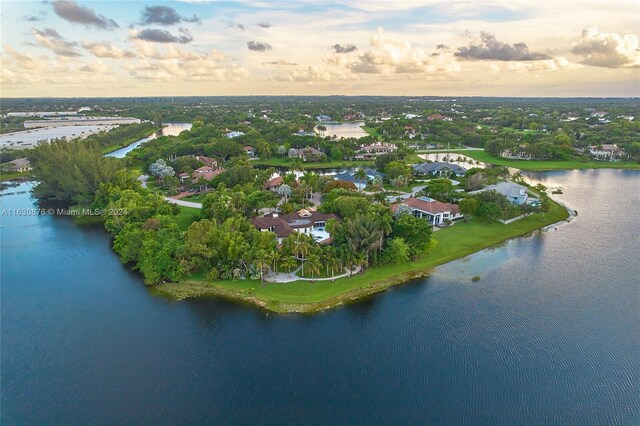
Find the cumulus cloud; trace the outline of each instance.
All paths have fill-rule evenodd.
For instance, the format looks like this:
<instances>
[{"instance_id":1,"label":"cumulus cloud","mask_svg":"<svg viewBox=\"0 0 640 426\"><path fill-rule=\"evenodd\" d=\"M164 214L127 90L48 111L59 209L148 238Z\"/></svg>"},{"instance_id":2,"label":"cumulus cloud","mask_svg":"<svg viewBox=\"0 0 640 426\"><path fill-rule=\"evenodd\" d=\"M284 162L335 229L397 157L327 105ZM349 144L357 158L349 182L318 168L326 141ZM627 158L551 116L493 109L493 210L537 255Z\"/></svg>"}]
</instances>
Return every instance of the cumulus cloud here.
<instances>
[{"instance_id":1,"label":"cumulus cloud","mask_svg":"<svg viewBox=\"0 0 640 426\"><path fill-rule=\"evenodd\" d=\"M77 50L78 43L65 40L55 29L45 28L41 30L33 29L33 34L37 45L51 50L57 55L68 57L76 57L81 55Z\"/></svg>"},{"instance_id":2,"label":"cumulus cloud","mask_svg":"<svg viewBox=\"0 0 640 426\"><path fill-rule=\"evenodd\" d=\"M168 26L177 24L181 22L199 22L199 18L195 15L190 18L179 15L175 9L167 6L146 6L141 13L140 24L143 25L152 25L156 24L161 25Z\"/></svg>"},{"instance_id":3,"label":"cumulus cloud","mask_svg":"<svg viewBox=\"0 0 640 426\"><path fill-rule=\"evenodd\" d=\"M262 28L270 28L272 25L270 23L264 22L259 22L257 25Z\"/></svg>"},{"instance_id":4,"label":"cumulus cloud","mask_svg":"<svg viewBox=\"0 0 640 426\"><path fill-rule=\"evenodd\" d=\"M572 46L572 53L583 57L582 63L586 65L611 68L626 67L635 67L640 66L640 56L638 36L629 34L623 36L613 33L600 32L596 27L583 30L580 40Z\"/></svg>"},{"instance_id":5,"label":"cumulus cloud","mask_svg":"<svg viewBox=\"0 0 640 426\"><path fill-rule=\"evenodd\" d=\"M357 73L385 74L396 73L420 73L426 71L428 56L422 49L413 46L407 41L388 35L380 27L370 40L370 45L375 49L370 49L359 55L357 61L347 63L347 67ZM343 62L340 59L336 62ZM332 61L337 61L334 57Z\"/></svg>"},{"instance_id":6,"label":"cumulus cloud","mask_svg":"<svg viewBox=\"0 0 640 426\"><path fill-rule=\"evenodd\" d=\"M334 44L332 47L336 53L348 53L353 52L357 50L356 46L352 44L340 45L342 44Z\"/></svg>"},{"instance_id":7,"label":"cumulus cloud","mask_svg":"<svg viewBox=\"0 0 640 426\"><path fill-rule=\"evenodd\" d=\"M96 13L93 9L78 4L72 0L57 0L52 3L54 12L60 17L68 22L82 24L89 27L93 26L100 29L108 29L119 28L119 25L113 20Z\"/></svg>"},{"instance_id":8,"label":"cumulus cloud","mask_svg":"<svg viewBox=\"0 0 640 426\"><path fill-rule=\"evenodd\" d=\"M525 61L546 60L551 59L550 55L544 53L530 52L526 43L521 42L510 45L506 43L498 41L494 35L486 32L481 32L479 42L473 42L468 46L459 47L455 53L457 57L470 60L487 60L510 61Z\"/></svg>"},{"instance_id":9,"label":"cumulus cloud","mask_svg":"<svg viewBox=\"0 0 640 426\"><path fill-rule=\"evenodd\" d=\"M297 63L285 61L286 60L275 60L277 61L264 62L261 64L266 65L285 66L295 66L298 64Z\"/></svg>"},{"instance_id":10,"label":"cumulus cloud","mask_svg":"<svg viewBox=\"0 0 640 426\"><path fill-rule=\"evenodd\" d=\"M94 62L96 63L87 63L80 67L78 70L82 72L99 73L106 73L109 71L109 67L99 62Z\"/></svg>"},{"instance_id":11,"label":"cumulus cloud","mask_svg":"<svg viewBox=\"0 0 640 426\"><path fill-rule=\"evenodd\" d=\"M159 29L144 29L134 34L132 38L157 43L174 43L185 44L190 42L194 39L186 28L179 28L179 33L177 36L165 30Z\"/></svg>"},{"instance_id":12,"label":"cumulus cloud","mask_svg":"<svg viewBox=\"0 0 640 426\"><path fill-rule=\"evenodd\" d=\"M132 58L136 56L134 52L130 51L123 50L118 48L111 43L107 41L98 42L88 41L83 41L81 46L85 49L91 54L96 57L103 58L119 59L126 58Z\"/></svg>"},{"instance_id":13,"label":"cumulus cloud","mask_svg":"<svg viewBox=\"0 0 640 426\"><path fill-rule=\"evenodd\" d=\"M272 47L270 44L256 41L248 41L247 44L248 49L253 51L264 52L272 49Z\"/></svg>"},{"instance_id":14,"label":"cumulus cloud","mask_svg":"<svg viewBox=\"0 0 640 426\"><path fill-rule=\"evenodd\" d=\"M517 61L508 63L508 69L521 72L530 72L553 71L561 71L573 69L581 67L581 66L570 62L566 57L555 57L551 59L534 61Z\"/></svg>"}]
</instances>

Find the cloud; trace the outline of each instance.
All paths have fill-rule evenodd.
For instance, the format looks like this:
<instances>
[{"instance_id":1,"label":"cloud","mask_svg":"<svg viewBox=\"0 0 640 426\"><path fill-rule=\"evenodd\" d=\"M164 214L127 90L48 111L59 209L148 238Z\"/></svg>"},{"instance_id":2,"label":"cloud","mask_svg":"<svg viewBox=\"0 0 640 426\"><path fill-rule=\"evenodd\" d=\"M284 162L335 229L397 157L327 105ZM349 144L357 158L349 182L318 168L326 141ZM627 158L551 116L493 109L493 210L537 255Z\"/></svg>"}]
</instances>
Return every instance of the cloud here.
<instances>
[{"instance_id":1,"label":"cloud","mask_svg":"<svg viewBox=\"0 0 640 426\"><path fill-rule=\"evenodd\" d=\"M259 22L257 25L262 28L270 28L272 25L270 23L264 22Z\"/></svg>"},{"instance_id":2,"label":"cloud","mask_svg":"<svg viewBox=\"0 0 640 426\"><path fill-rule=\"evenodd\" d=\"M42 21L44 20L46 15L47 15L45 11L41 11L36 15L26 15L22 16L22 20L29 22L35 22Z\"/></svg>"},{"instance_id":3,"label":"cloud","mask_svg":"<svg viewBox=\"0 0 640 426\"><path fill-rule=\"evenodd\" d=\"M371 37L370 44L372 48L360 54L355 62L349 62L345 65L356 73L382 74L405 73L422 73L426 71L428 62L428 56L423 50L413 46L408 41L388 35L380 27L375 34ZM338 63L344 63L346 62L334 57L329 59L329 62Z\"/></svg>"},{"instance_id":4,"label":"cloud","mask_svg":"<svg viewBox=\"0 0 640 426\"><path fill-rule=\"evenodd\" d=\"M286 60L275 60L277 61L264 62L261 64L266 65L285 66L294 66L298 65L297 63L285 61Z\"/></svg>"},{"instance_id":5,"label":"cloud","mask_svg":"<svg viewBox=\"0 0 640 426\"><path fill-rule=\"evenodd\" d=\"M41 30L33 29L33 34L37 45L51 50L57 55L68 57L76 57L82 55L76 50L78 43L65 40L55 29L45 28Z\"/></svg>"},{"instance_id":6,"label":"cloud","mask_svg":"<svg viewBox=\"0 0 640 426\"><path fill-rule=\"evenodd\" d=\"M622 36L618 34L601 32L597 28L594 27L582 30L581 39L573 45L571 52L584 58L581 63L587 65L610 68L631 67L635 67L640 66L640 56L638 35L629 34Z\"/></svg>"},{"instance_id":7,"label":"cloud","mask_svg":"<svg viewBox=\"0 0 640 426\"><path fill-rule=\"evenodd\" d=\"M534 61L516 61L508 63L508 69L520 72L524 72L526 73L531 72L554 71L561 71L579 68L582 66L570 62L566 57L555 57L551 59Z\"/></svg>"},{"instance_id":8,"label":"cloud","mask_svg":"<svg viewBox=\"0 0 640 426\"><path fill-rule=\"evenodd\" d=\"M175 36L168 31L160 29L145 29L136 33L132 38L157 43L174 43L185 44L190 42L194 39L186 28L179 28L179 35Z\"/></svg>"},{"instance_id":9,"label":"cloud","mask_svg":"<svg viewBox=\"0 0 640 426\"><path fill-rule=\"evenodd\" d=\"M264 52L272 49L272 47L270 44L261 42L253 41L248 41L247 44L248 49L254 51Z\"/></svg>"},{"instance_id":10,"label":"cloud","mask_svg":"<svg viewBox=\"0 0 640 426\"><path fill-rule=\"evenodd\" d=\"M498 41L494 35L486 32L481 32L479 43L471 43L469 46L459 47L455 53L457 57L470 60L487 60L510 61L525 61L546 60L551 59L551 55L535 52L530 52L528 46L524 43L520 42L512 45Z\"/></svg>"},{"instance_id":11,"label":"cloud","mask_svg":"<svg viewBox=\"0 0 640 426\"><path fill-rule=\"evenodd\" d=\"M134 52L122 50L116 47L107 41L98 42L86 41L82 41L82 47L84 48L95 57L104 58L118 59L125 58L132 58L136 56Z\"/></svg>"},{"instance_id":12,"label":"cloud","mask_svg":"<svg viewBox=\"0 0 640 426\"><path fill-rule=\"evenodd\" d=\"M342 45L338 44L334 44L332 47L336 53L348 53L353 52L357 50L357 48L355 45L351 44Z\"/></svg>"},{"instance_id":13,"label":"cloud","mask_svg":"<svg viewBox=\"0 0 640 426\"><path fill-rule=\"evenodd\" d=\"M195 15L190 18L181 16L173 8L165 6L146 6L141 13L140 25L151 25L155 24L167 26L174 25L183 22L199 22L199 18Z\"/></svg>"},{"instance_id":14,"label":"cloud","mask_svg":"<svg viewBox=\"0 0 640 426\"><path fill-rule=\"evenodd\" d=\"M109 67L99 62L95 62L97 63L89 63L85 64L78 69L78 70L83 72L98 73L106 73L109 71Z\"/></svg>"},{"instance_id":15,"label":"cloud","mask_svg":"<svg viewBox=\"0 0 640 426\"><path fill-rule=\"evenodd\" d=\"M108 29L119 28L119 25L113 20L96 13L93 9L78 4L72 0L57 0L52 3L54 12L60 17L72 23L82 24L89 27L93 26L102 29Z\"/></svg>"},{"instance_id":16,"label":"cloud","mask_svg":"<svg viewBox=\"0 0 640 426\"><path fill-rule=\"evenodd\" d=\"M351 73L312 66L307 67L309 68L293 71L290 73L276 76L275 79L279 81L291 81L308 82L321 81L344 80L359 80L360 78L358 75Z\"/></svg>"}]
</instances>

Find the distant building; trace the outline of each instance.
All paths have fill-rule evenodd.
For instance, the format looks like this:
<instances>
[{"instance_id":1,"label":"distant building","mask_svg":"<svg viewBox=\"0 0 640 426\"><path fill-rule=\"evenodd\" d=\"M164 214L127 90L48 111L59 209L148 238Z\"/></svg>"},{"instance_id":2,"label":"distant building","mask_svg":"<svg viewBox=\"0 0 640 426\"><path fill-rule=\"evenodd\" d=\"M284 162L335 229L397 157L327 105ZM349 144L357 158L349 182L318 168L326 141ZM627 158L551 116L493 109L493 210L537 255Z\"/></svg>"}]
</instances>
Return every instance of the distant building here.
<instances>
[{"instance_id":1,"label":"distant building","mask_svg":"<svg viewBox=\"0 0 640 426\"><path fill-rule=\"evenodd\" d=\"M466 172L468 170L454 163L441 162L435 161L437 162L427 162L415 165L413 167L414 174L419 175L452 176L450 175L463 176Z\"/></svg>"},{"instance_id":2,"label":"distant building","mask_svg":"<svg viewBox=\"0 0 640 426\"><path fill-rule=\"evenodd\" d=\"M243 147L243 149L247 154L250 158L251 158L255 157L256 153L254 147L248 146Z\"/></svg>"},{"instance_id":3,"label":"distant building","mask_svg":"<svg viewBox=\"0 0 640 426\"><path fill-rule=\"evenodd\" d=\"M234 138L242 136L246 135L244 134L246 133L239 131L231 131L227 133L224 135L228 138Z\"/></svg>"},{"instance_id":4,"label":"distant building","mask_svg":"<svg viewBox=\"0 0 640 426\"><path fill-rule=\"evenodd\" d=\"M374 144L363 146L359 149L353 159L360 160L364 160L368 161L373 160L378 156L389 153L393 152L397 149L395 145L391 144Z\"/></svg>"},{"instance_id":5,"label":"distant building","mask_svg":"<svg viewBox=\"0 0 640 426\"><path fill-rule=\"evenodd\" d=\"M217 161L214 159L209 157L203 156L196 156L196 159L201 162L213 169L217 168Z\"/></svg>"},{"instance_id":6,"label":"distant building","mask_svg":"<svg viewBox=\"0 0 640 426\"><path fill-rule=\"evenodd\" d=\"M317 121L322 122L331 122L332 120L332 118L330 116L322 114L320 114L315 117Z\"/></svg>"},{"instance_id":7,"label":"distant building","mask_svg":"<svg viewBox=\"0 0 640 426\"><path fill-rule=\"evenodd\" d=\"M200 189L202 190L208 188L207 182L211 181L218 175L222 173L225 169L217 169L215 170L208 166L202 166L194 171L191 176L192 178L192 183L196 184L200 184Z\"/></svg>"},{"instance_id":8,"label":"distant building","mask_svg":"<svg viewBox=\"0 0 640 426\"><path fill-rule=\"evenodd\" d=\"M2 164L3 168L8 171L15 172L25 172L33 170L30 165L30 161L26 158L20 158L9 162Z\"/></svg>"},{"instance_id":9,"label":"distant building","mask_svg":"<svg viewBox=\"0 0 640 426\"><path fill-rule=\"evenodd\" d=\"M304 161L319 161L324 158L325 154L321 151L312 147L306 147L301 149L296 149L290 150L289 155L291 157L295 157L300 158Z\"/></svg>"},{"instance_id":10,"label":"distant building","mask_svg":"<svg viewBox=\"0 0 640 426\"><path fill-rule=\"evenodd\" d=\"M460 219L464 217L460 212L459 206L455 204L445 203L434 200L427 197L417 197L419 198L410 197L398 203L391 205L391 210L395 213L404 210L416 217L424 218L433 225L439 226L445 224L447 220L452 221Z\"/></svg>"},{"instance_id":11,"label":"distant building","mask_svg":"<svg viewBox=\"0 0 640 426\"><path fill-rule=\"evenodd\" d=\"M469 192L472 194L488 191L495 191L505 196L511 203L518 205L522 205L526 203L528 199L529 191L527 187L510 181L503 181L496 184L489 185L480 190Z\"/></svg>"},{"instance_id":12,"label":"distant building","mask_svg":"<svg viewBox=\"0 0 640 426\"><path fill-rule=\"evenodd\" d=\"M284 182L283 178L282 176L278 176L276 177L271 179L266 182L264 186L264 189L269 190L274 192L277 191Z\"/></svg>"},{"instance_id":13,"label":"distant building","mask_svg":"<svg viewBox=\"0 0 640 426\"><path fill-rule=\"evenodd\" d=\"M597 159L605 160L606 159L610 160L627 157L626 151L615 144L601 144L603 145L589 147L589 151L592 156Z\"/></svg>"}]
</instances>

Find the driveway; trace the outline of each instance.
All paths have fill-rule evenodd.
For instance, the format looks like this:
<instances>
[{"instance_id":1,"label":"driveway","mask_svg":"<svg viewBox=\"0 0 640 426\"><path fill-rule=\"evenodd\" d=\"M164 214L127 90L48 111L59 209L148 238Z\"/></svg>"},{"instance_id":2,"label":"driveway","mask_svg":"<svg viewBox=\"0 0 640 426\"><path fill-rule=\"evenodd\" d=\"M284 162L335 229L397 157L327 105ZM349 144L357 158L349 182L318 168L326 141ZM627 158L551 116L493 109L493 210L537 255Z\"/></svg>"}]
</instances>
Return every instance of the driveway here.
<instances>
[{"instance_id":1,"label":"driveway","mask_svg":"<svg viewBox=\"0 0 640 426\"><path fill-rule=\"evenodd\" d=\"M202 204L193 202L185 201L169 197L163 197L167 202L181 206L200 209L202 208ZM142 188L147 188L147 181L149 177L148 175L142 175L138 177L139 182L140 180Z\"/></svg>"}]
</instances>

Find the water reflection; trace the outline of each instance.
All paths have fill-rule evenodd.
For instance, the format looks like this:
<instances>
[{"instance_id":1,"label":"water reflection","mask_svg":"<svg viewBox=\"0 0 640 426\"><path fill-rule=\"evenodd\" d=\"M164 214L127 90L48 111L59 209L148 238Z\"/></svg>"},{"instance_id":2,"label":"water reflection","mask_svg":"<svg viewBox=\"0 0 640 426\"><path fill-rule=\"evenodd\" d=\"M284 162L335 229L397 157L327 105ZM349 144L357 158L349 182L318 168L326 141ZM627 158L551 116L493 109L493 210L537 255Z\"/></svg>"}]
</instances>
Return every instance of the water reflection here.
<instances>
[{"instance_id":1,"label":"water reflection","mask_svg":"<svg viewBox=\"0 0 640 426\"><path fill-rule=\"evenodd\" d=\"M123 158L141 144L150 140L152 140L162 136L177 136L183 131L191 129L192 125L191 123L165 123L163 129L147 137L141 139L127 146L112 152L105 155L107 157Z\"/></svg>"}]
</instances>

